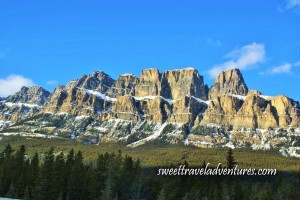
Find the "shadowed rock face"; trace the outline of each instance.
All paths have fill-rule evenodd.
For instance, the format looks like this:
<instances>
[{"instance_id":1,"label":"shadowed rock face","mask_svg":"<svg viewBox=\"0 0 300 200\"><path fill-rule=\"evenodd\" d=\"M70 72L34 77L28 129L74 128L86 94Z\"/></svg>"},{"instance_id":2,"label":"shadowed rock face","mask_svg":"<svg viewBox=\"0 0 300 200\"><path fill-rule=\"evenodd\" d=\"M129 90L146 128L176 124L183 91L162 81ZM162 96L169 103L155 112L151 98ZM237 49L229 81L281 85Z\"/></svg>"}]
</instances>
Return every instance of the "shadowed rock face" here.
<instances>
[{"instance_id":1,"label":"shadowed rock face","mask_svg":"<svg viewBox=\"0 0 300 200\"><path fill-rule=\"evenodd\" d=\"M245 83L242 75L239 69L234 69L223 72L221 72L217 77L209 92L209 99L213 100L222 95L227 94L243 95L243 96L247 95L248 91L247 85Z\"/></svg>"},{"instance_id":2,"label":"shadowed rock face","mask_svg":"<svg viewBox=\"0 0 300 200\"><path fill-rule=\"evenodd\" d=\"M190 68L185 68L187 69L177 70L170 70L163 72L161 82L162 82L162 86L161 95L162 96L169 99L175 99L173 100L179 99L185 96L192 96L206 100L207 98L207 90L205 85L204 84L203 77L199 75L198 71L196 69Z\"/></svg>"}]
</instances>

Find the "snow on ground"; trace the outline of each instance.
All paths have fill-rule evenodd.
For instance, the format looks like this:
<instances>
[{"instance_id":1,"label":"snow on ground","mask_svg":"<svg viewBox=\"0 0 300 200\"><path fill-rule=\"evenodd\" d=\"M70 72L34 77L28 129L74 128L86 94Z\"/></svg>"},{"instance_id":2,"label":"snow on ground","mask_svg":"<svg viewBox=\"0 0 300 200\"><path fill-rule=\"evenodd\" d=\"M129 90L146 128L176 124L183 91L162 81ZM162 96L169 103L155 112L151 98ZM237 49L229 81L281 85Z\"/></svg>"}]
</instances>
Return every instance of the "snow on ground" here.
<instances>
[{"instance_id":1,"label":"snow on ground","mask_svg":"<svg viewBox=\"0 0 300 200\"><path fill-rule=\"evenodd\" d=\"M279 150L281 154L282 155L288 157L288 156L300 158L300 147L292 147L284 148L284 147Z\"/></svg>"},{"instance_id":2,"label":"snow on ground","mask_svg":"<svg viewBox=\"0 0 300 200\"><path fill-rule=\"evenodd\" d=\"M213 128L216 127L217 128L221 128L221 126L217 124L213 123L209 123L204 126L209 127Z\"/></svg>"},{"instance_id":3,"label":"snow on ground","mask_svg":"<svg viewBox=\"0 0 300 200\"><path fill-rule=\"evenodd\" d=\"M234 145L231 141L222 146L223 147L228 147L232 149L235 149L235 146Z\"/></svg>"},{"instance_id":4,"label":"snow on ground","mask_svg":"<svg viewBox=\"0 0 300 200\"><path fill-rule=\"evenodd\" d=\"M57 137L52 135L48 135L37 133L21 132L6 132L8 133L3 132L5 133L0 133L0 135L7 136L16 136L31 137L46 138L57 138Z\"/></svg>"},{"instance_id":5,"label":"snow on ground","mask_svg":"<svg viewBox=\"0 0 300 200\"><path fill-rule=\"evenodd\" d=\"M258 150L262 149L263 150L267 150L271 148L271 146L269 142L265 143L262 141L260 145L254 144L251 146L253 150Z\"/></svg>"},{"instance_id":6,"label":"snow on ground","mask_svg":"<svg viewBox=\"0 0 300 200\"><path fill-rule=\"evenodd\" d=\"M161 96L150 96L138 97L134 96L132 97L139 101L147 99L154 100L152 99L160 98L165 101L170 105L174 104L172 103L174 102L170 99L167 99Z\"/></svg>"},{"instance_id":7,"label":"snow on ground","mask_svg":"<svg viewBox=\"0 0 300 200\"><path fill-rule=\"evenodd\" d=\"M164 129L168 123L164 123L157 131L153 132L153 134L141 140L135 142L126 146L130 147L136 147L144 144L149 141L153 140L159 137Z\"/></svg>"},{"instance_id":8,"label":"snow on ground","mask_svg":"<svg viewBox=\"0 0 300 200\"><path fill-rule=\"evenodd\" d=\"M86 115L79 115L81 116L77 116L76 115L75 120L80 120L85 119L90 117Z\"/></svg>"},{"instance_id":9,"label":"snow on ground","mask_svg":"<svg viewBox=\"0 0 300 200\"><path fill-rule=\"evenodd\" d=\"M88 94L91 94L102 99L106 101L112 101L110 102L114 101L118 101L117 100L116 98L112 98L108 96L105 96L107 95L101 93L97 91L85 89L86 88L80 88L78 87L76 88L82 90Z\"/></svg>"},{"instance_id":10,"label":"snow on ground","mask_svg":"<svg viewBox=\"0 0 300 200\"><path fill-rule=\"evenodd\" d=\"M266 100L271 100L272 98L272 96L260 95L260 97Z\"/></svg>"},{"instance_id":11,"label":"snow on ground","mask_svg":"<svg viewBox=\"0 0 300 200\"><path fill-rule=\"evenodd\" d=\"M40 108L42 107L36 104L32 104L22 103L18 103L6 102L5 105L9 107L18 106L20 107L23 106L31 108L37 107L35 108Z\"/></svg>"},{"instance_id":12,"label":"snow on ground","mask_svg":"<svg viewBox=\"0 0 300 200\"><path fill-rule=\"evenodd\" d=\"M211 101L205 101L199 98L197 98L193 96L190 96L200 103L204 103L208 105L210 102Z\"/></svg>"},{"instance_id":13,"label":"snow on ground","mask_svg":"<svg viewBox=\"0 0 300 200\"><path fill-rule=\"evenodd\" d=\"M144 100L150 99L152 100L156 98L160 98L165 101L170 105L171 105L176 101L180 99L176 99L174 100L165 98L161 96L149 96L139 97L133 96L135 99L139 101ZM208 105L211 102L209 101L205 101L196 97L192 96L190 96L200 103L204 103Z\"/></svg>"},{"instance_id":14,"label":"snow on ground","mask_svg":"<svg viewBox=\"0 0 300 200\"><path fill-rule=\"evenodd\" d=\"M136 77L134 74L130 73L127 73L119 75L120 76L132 76Z\"/></svg>"},{"instance_id":15,"label":"snow on ground","mask_svg":"<svg viewBox=\"0 0 300 200\"><path fill-rule=\"evenodd\" d=\"M69 113L65 112L58 112L60 113L56 113L56 115L69 115Z\"/></svg>"}]
</instances>

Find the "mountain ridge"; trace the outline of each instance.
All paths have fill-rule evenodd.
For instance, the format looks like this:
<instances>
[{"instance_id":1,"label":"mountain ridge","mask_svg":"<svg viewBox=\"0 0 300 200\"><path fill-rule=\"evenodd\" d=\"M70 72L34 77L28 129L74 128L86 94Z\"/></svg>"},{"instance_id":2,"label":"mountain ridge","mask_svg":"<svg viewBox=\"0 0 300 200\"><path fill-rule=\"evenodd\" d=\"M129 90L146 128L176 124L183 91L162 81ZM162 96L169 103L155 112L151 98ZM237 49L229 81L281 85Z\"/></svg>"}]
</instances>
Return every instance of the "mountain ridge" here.
<instances>
[{"instance_id":1,"label":"mountain ridge","mask_svg":"<svg viewBox=\"0 0 300 200\"><path fill-rule=\"evenodd\" d=\"M130 146L134 144L141 144L150 140L159 140L169 143L175 143L182 142L202 147L224 146L241 147L249 145L255 148L271 148L279 146L286 146L282 154L293 155L298 151L300 140L300 109L299 102L285 96L268 97L257 91L248 89L240 70L234 69L222 72L217 76L213 85L209 88L204 82L204 78L195 68L187 68L160 72L154 68L142 70L140 77L130 74L122 74L115 80L109 75L102 71L96 71L88 75L72 80L64 86L59 86L51 93L39 87L34 86L30 88L24 87L17 93L6 98L0 102L0 134L8 135L12 133L22 135L37 133L53 137L64 137L78 139L88 143L98 143L110 141L125 141ZM282 134L285 139L278 139Z\"/></svg>"}]
</instances>

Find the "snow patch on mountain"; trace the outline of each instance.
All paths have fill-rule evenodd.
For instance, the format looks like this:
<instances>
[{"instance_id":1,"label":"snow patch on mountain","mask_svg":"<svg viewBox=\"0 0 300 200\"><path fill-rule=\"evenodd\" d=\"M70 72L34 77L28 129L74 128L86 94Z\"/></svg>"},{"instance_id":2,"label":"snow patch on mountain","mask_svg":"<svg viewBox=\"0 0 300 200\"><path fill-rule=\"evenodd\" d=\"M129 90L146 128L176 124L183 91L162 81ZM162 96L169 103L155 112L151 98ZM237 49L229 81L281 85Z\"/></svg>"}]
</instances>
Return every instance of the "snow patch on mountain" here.
<instances>
[{"instance_id":1,"label":"snow patch on mountain","mask_svg":"<svg viewBox=\"0 0 300 200\"><path fill-rule=\"evenodd\" d=\"M18 106L19 107L24 106L30 108L40 108L42 107L36 104L21 103L15 103L9 102L5 102L5 105L9 107Z\"/></svg>"},{"instance_id":2,"label":"snow patch on mountain","mask_svg":"<svg viewBox=\"0 0 300 200\"><path fill-rule=\"evenodd\" d=\"M162 124L160 128L157 131L153 132L153 134L148 137L141 140L135 142L126 146L130 147L136 147L144 144L149 141L153 140L159 137L164 129L168 123L163 123L165 124Z\"/></svg>"}]
</instances>

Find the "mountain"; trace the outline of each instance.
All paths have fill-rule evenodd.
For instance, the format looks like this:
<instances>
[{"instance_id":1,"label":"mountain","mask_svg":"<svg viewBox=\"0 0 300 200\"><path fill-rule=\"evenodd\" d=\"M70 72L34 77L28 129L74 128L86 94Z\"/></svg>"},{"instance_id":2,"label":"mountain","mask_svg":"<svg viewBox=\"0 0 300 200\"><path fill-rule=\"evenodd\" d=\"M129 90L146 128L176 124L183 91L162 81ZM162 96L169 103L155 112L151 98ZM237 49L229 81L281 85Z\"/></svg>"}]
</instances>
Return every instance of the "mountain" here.
<instances>
[{"instance_id":1,"label":"mountain","mask_svg":"<svg viewBox=\"0 0 300 200\"><path fill-rule=\"evenodd\" d=\"M195 68L189 68L174 70L168 70L160 73L158 69L144 69L139 77L132 74L122 74L115 80L101 70L71 81L65 86L59 86L51 93L39 87L23 87L19 92L0 101L0 135L20 135L26 137L55 137L76 139L88 143L98 143L112 141L121 141L132 147L144 144L153 140L166 143L176 143L180 142L201 147L242 147L256 149L275 149L288 156L300 156L300 109L299 102L285 96L268 97L255 90L249 90L240 71L236 69L226 71L219 74L210 89L204 82L204 79Z\"/></svg>"},{"instance_id":2,"label":"mountain","mask_svg":"<svg viewBox=\"0 0 300 200\"><path fill-rule=\"evenodd\" d=\"M9 123L13 122L17 122L27 117L33 116L34 114L38 113L47 100L50 94L51 93L42 88L37 86L34 86L29 88L27 87L22 87L21 90L13 95L11 95L1 101L0 102L0 120L6 121Z\"/></svg>"}]
</instances>

